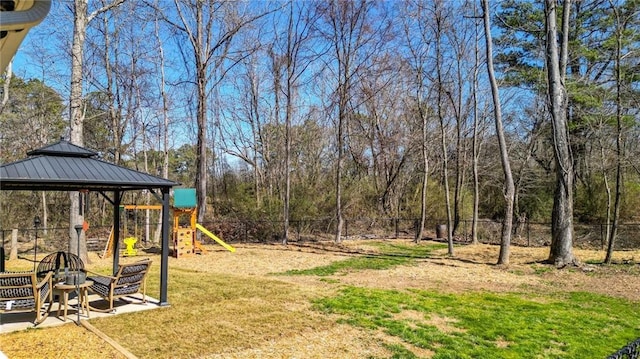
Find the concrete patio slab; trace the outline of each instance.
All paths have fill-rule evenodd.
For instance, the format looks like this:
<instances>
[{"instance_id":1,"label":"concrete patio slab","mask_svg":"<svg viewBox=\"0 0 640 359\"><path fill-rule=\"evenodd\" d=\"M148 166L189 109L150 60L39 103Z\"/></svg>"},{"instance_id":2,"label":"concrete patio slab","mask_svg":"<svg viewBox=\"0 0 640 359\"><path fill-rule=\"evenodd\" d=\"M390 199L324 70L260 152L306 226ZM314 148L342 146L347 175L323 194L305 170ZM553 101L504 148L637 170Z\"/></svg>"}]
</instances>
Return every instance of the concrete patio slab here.
<instances>
[{"instance_id":1,"label":"concrete patio slab","mask_svg":"<svg viewBox=\"0 0 640 359\"><path fill-rule=\"evenodd\" d=\"M43 328L57 326L73 322L77 322L78 318L77 305L77 298L69 299L68 312L65 322L62 309L58 318L57 313L60 304L56 301L52 304L49 315L43 322L34 327L35 313L4 313L0 314L0 334L33 328ZM147 303L138 303L142 298L141 294L131 295L131 299L128 303L123 300L118 300L114 301L115 312L105 313L94 311L90 311L88 319L87 313L81 312L80 319L84 320L125 314L135 312L156 309L160 308L159 301L153 297L146 296ZM100 297L94 294L90 294L88 299L91 307L102 309L108 308L108 303Z\"/></svg>"}]
</instances>

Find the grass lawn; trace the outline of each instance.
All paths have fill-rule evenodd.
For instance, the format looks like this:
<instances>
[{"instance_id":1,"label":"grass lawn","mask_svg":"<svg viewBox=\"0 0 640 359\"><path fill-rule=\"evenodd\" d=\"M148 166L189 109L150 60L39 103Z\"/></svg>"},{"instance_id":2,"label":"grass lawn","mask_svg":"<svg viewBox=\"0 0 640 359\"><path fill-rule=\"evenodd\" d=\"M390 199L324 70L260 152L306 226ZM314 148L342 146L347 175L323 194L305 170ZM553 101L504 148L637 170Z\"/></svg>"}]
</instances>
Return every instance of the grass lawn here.
<instances>
[{"instance_id":1,"label":"grass lawn","mask_svg":"<svg viewBox=\"0 0 640 359\"><path fill-rule=\"evenodd\" d=\"M638 253L628 252L615 254L622 264L606 267L592 264L587 269L554 269L537 262L548 254L548 249L513 248L512 265L503 267L493 265L499 249L489 246L458 246L455 258L447 258L444 244L430 242L417 245L405 240L294 245L239 245L236 254L214 248L208 255L169 260L169 299L171 306L155 310L90 320L92 324L140 358L603 358L640 336L640 319L637 315L640 298L639 269L632 258L638 258ZM120 358L120 354L80 327L69 324L61 327L31 329L0 336L0 348L11 358L110 358ZM156 256L149 279L147 294L158 294L159 260ZM579 259L592 263L604 253L595 251L578 252ZM110 263L96 259L91 270L108 270Z\"/></svg>"}]
</instances>

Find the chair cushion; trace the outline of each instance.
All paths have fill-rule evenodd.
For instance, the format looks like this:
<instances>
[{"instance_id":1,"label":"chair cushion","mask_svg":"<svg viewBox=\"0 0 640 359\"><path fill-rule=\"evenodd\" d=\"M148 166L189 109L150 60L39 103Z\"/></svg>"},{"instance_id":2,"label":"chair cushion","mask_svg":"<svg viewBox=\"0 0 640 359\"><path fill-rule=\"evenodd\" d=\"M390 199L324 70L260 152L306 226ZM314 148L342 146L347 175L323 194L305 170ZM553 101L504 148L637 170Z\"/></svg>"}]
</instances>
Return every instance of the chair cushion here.
<instances>
[{"instance_id":1,"label":"chair cushion","mask_svg":"<svg viewBox=\"0 0 640 359\"><path fill-rule=\"evenodd\" d=\"M133 273L142 272L146 271L146 270L149 266L149 262L140 262L142 263L137 263L133 265L128 266L122 269L122 275L125 275Z\"/></svg>"},{"instance_id":2,"label":"chair cushion","mask_svg":"<svg viewBox=\"0 0 640 359\"><path fill-rule=\"evenodd\" d=\"M132 275L124 276L120 277L117 283L117 285L124 285L132 283L140 282L144 277L145 273L137 273Z\"/></svg>"},{"instance_id":3,"label":"chair cushion","mask_svg":"<svg viewBox=\"0 0 640 359\"><path fill-rule=\"evenodd\" d=\"M130 285L122 287L119 287L114 290L114 295L119 296L124 295L137 293L140 289L140 285L138 284L134 284L136 285Z\"/></svg>"},{"instance_id":4,"label":"chair cushion","mask_svg":"<svg viewBox=\"0 0 640 359\"><path fill-rule=\"evenodd\" d=\"M94 282L94 284L90 286L91 291L92 290L101 296L105 297L109 296L109 291L111 280L111 278L100 276L91 276L86 279Z\"/></svg>"},{"instance_id":5,"label":"chair cushion","mask_svg":"<svg viewBox=\"0 0 640 359\"><path fill-rule=\"evenodd\" d=\"M104 277L98 276L87 278L95 283L90 287L90 288L99 295L103 297L108 297L110 289L111 282L111 278ZM116 296L131 294L137 293L140 287L140 283L137 283L133 285L125 285L114 289L113 295Z\"/></svg>"}]
</instances>

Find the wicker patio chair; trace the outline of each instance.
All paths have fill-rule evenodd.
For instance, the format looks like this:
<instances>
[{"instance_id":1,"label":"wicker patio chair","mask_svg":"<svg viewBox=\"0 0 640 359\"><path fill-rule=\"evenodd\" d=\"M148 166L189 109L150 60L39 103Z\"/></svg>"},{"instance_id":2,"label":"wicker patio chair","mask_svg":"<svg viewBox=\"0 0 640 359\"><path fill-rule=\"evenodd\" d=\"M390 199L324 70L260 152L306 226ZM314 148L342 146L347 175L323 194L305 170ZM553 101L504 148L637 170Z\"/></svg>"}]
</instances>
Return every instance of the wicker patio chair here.
<instances>
[{"instance_id":1,"label":"wicker patio chair","mask_svg":"<svg viewBox=\"0 0 640 359\"><path fill-rule=\"evenodd\" d=\"M45 275L39 283L35 272L0 272L0 313L27 312L36 312L36 318L33 324L38 325L48 317L51 307L53 299L52 290L52 271Z\"/></svg>"},{"instance_id":2,"label":"wicker patio chair","mask_svg":"<svg viewBox=\"0 0 640 359\"><path fill-rule=\"evenodd\" d=\"M102 275L94 272L88 271L87 272L94 275L89 275L86 279L94 282L89 288L92 292L98 295L108 302L108 309L102 309L96 308L89 304L90 309L101 312L111 312L115 311L113 304L115 299L125 300L125 296L142 304L146 302L146 276L151 265L151 260L148 259L128 264L123 264L119 265L117 273L115 276ZM142 299L133 297L132 294L142 293Z\"/></svg>"}]
</instances>

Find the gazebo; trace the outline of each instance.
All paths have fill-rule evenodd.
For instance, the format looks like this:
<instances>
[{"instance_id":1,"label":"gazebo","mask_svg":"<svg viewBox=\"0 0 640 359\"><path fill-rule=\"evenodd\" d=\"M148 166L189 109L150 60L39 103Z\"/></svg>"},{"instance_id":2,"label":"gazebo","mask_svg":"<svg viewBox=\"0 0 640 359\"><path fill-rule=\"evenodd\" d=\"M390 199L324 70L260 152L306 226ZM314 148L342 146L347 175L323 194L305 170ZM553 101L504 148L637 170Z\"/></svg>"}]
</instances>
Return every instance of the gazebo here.
<instances>
[{"instance_id":1,"label":"gazebo","mask_svg":"<svg viewBox=\"0 0 640 359\"><path fill-rule=\"evenodd\" d=\"M159 306L168 305L167 292L169 241L170 189L180 184L173 181L113 164L99 159L97 152L73 144L64 140L54 143L27 153L27 158L0 166L0 190L41 191L94 191L99 193L113 205L114 246L113 255L113 270L115 275L119 264L120 218L119 209L124 191L149 190L162 202L162 224L161 257Z\"/></svg>"}]
</instances>

